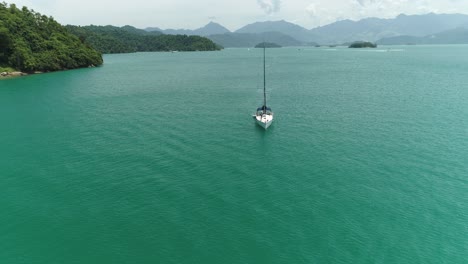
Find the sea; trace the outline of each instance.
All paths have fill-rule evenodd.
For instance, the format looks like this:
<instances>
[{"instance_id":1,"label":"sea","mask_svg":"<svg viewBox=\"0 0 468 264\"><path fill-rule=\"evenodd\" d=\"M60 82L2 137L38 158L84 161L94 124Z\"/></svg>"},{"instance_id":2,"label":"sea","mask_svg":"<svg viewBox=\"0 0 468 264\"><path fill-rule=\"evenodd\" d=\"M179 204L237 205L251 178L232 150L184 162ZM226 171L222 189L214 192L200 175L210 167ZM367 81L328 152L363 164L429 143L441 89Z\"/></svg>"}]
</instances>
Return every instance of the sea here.
<instances>
[{"instance_id":1,"label":"sea","mask_svg":"<svg viewBox=\"0 0 468 264\"><path fill-rule=\"evenodd\" d=\"M0 264L155 263L169 264L382 263L468 263L468 45L380 46L376 49L350 49L343 47L306 47L266 49L266 80L267 102L276 115L272 126L266 131L255 123L251 116L263 101L263 53L261 49L240 48L209 52L143 53L105 55L102 67L33 75L0 81Z\"/></svg>"}]
</instances>

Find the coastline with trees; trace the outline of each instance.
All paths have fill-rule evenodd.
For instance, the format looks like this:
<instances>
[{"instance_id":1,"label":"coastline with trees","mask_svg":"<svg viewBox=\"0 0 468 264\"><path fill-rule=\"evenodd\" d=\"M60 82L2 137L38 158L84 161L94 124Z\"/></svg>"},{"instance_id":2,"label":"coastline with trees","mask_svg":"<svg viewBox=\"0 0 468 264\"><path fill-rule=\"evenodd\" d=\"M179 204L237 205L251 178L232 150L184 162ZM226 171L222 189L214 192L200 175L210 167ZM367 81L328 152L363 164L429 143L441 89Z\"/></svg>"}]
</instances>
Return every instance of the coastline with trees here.
<instances>
[{"instance_id":1,"label":"coastline with trees","mask_svg":"<svg viewBox=\"0 0 468 264\"><path fill-rule=\"evenodd\" d=\"M223 48L205 37L181 35L165 35L159 32L148 32L129 26L120 27L108 26L63 26L51 17L46 16L25 7L19 8L14 4L8 4L4 2L0 4L0 78L22 76L31 74L100 66L104 63L102 54L109 53L125 53L149 51L208 51L219 50Z\"/></svg>"},{"instance_id":2,"label":"coastline with trees","mask_svg":"<svg viewBox=\"0 0 468 264\"><path fill-rule=\"evenodd\" d=\"M19 72L27 73L46 72L88 67L92 67L102 65L103 61L101 53L96 50L89 45L70 33L68 30L57 22L51 17L46 16L24 7L20 9L13 4L0 3L0 68L1 73Z\"/></svg>"}]
</instances>

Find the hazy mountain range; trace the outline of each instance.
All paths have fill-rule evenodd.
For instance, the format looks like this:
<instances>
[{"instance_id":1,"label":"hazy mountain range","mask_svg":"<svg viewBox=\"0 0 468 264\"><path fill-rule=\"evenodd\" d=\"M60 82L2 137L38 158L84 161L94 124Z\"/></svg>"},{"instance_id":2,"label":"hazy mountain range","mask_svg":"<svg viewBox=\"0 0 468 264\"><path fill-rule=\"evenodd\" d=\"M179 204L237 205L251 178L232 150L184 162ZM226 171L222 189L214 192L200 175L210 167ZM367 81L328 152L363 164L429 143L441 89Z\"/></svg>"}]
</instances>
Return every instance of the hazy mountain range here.
<instances>
[{"instance_id":1,"label":"hazy mountain range","mask_svg":"<svg viewBox=\"0 0 468 264\"><path fill-rule=\"evenodd\" d=\"M173 34L171 35L179 34L194 35L207 36L215 34L219 34L230 33L230 31L226 28L219 24L214 22L211 22L204 26L204 27L193 30L183 29L168 29L164 30L157 27L151 27L144 29L147 31L157 31L161 32L165 34Z\"/></svg>"},{"instance_id":2,"label":"hazy mountain range","mask_svg":"<svg viewBox=\"0 0 468 264\"><path fill-rule=\"evenodd\" d=\"M293 46L323 44L339 44L357 41L369 41L384 44L455 44L468 43L468 15L458 14L437 14L432 13L423 15L400 15L392 19L368 18L357 21L343 20L325 26L309 29L300 26L283 20L277 21L256 22L245 26L233 32L219 24L212 22L201 28L193 30L181 29L177 30L171 29L164 30L157 28L147 28L146 31L159 31L165 34L181 34L206 36L215 42L225 47L252 47L262 41L274 42L282 46Z\"/></svg>"},{"instance_id":3,"label":"hazy mountain range","mask_svg":"<svg viewBox=\"0 0 468 264\"><path fill-rule=\"evenodd\" d=\"M468 44L468 28L460 27L455 29L444 31L442 32L421 37L411 36L399 36L382 39L376 42L379 44L387 45L418 44Z\"/></svg>"}]
</instances>

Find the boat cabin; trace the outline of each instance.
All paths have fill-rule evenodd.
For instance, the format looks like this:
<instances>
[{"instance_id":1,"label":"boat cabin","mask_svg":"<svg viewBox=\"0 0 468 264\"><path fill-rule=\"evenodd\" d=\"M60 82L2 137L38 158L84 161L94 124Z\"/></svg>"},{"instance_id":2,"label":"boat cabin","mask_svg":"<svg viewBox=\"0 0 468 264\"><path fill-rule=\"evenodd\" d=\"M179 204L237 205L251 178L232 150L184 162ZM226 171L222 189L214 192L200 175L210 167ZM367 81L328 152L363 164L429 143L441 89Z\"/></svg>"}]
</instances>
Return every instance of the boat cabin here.
<instances>
[{"instance_id":1,"label":"boat cabin","mask_svg":"<svg viewBox=\"0 0 468 264\"><path fill-rule=\"evenodd\" d=\"M256 114L257 116L265 114L271 114L272 112L271 108L264 106L257 108Z\"/></svg>"}]
</instances>

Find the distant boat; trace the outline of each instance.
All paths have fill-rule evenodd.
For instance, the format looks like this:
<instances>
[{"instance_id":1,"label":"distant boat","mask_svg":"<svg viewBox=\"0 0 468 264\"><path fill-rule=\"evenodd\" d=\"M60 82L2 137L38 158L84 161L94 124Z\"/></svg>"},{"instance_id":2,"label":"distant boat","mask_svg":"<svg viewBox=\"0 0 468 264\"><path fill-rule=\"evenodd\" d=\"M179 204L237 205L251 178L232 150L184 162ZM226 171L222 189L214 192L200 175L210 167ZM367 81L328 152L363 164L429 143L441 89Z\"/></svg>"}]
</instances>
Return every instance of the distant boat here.
<instances>
[{"instance_id":1,"label":"distant boat","mask_svg":"<svg viewBox=\"0 0 468 264\"><path fill-rule=\"evenodd\" d=\"M272 124L273 120L273 113L270 107L267 107L266 96L266 79L265 58L265 44L263 47L263 63L264 83L263 88L264 102L262 106L257 108L256 112L253 116L257 123L259 125L265 129L266 129Z\"/></svg>"}]
</instances>

